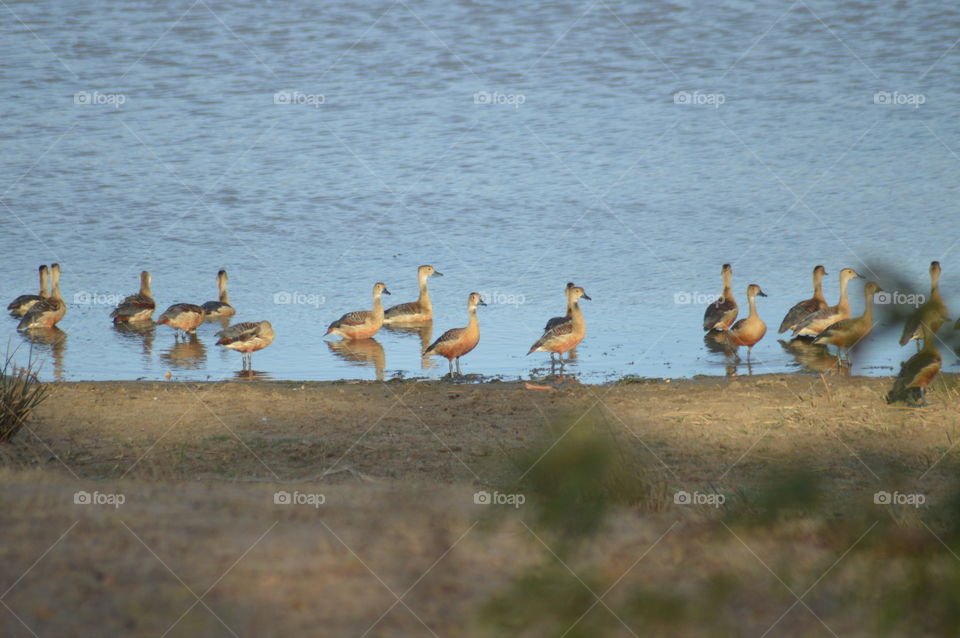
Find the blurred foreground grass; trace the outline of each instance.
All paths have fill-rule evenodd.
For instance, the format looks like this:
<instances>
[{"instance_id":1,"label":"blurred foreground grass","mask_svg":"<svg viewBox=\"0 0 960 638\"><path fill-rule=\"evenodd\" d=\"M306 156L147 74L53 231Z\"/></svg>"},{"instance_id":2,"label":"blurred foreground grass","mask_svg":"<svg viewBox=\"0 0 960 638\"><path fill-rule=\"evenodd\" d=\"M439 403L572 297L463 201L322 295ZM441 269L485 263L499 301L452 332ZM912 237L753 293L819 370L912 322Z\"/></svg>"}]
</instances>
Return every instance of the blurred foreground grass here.
<instances>
[{"instance_id":1,"label":"blurred foreground grass","mask_svg":"<svg viewBox=\"0 0 960 638\"><path fill-rule=\"evenodd\" d=\"M514 472L497 490L526 495L523 523L540 543L539 556L485 603L476 618L489 635L591 637L612 636L844 635L844 631L861 635L960 636L960 476L935 499L916 492L845 493L816 471L809 459L798 458L726 494L714 493L721 506L676 505L673 498L684 486L675 483L669 473L617 443L603 417L593 413L587 417L559 419L533 446L514 457ZM653 543L640 543L635 557L606 556L607 538L622 521L624 511L630 516L668 521L670 512L678 514ZM911 479L892 466L879 471L888 483L910 489ZM771 577L760 583L755 575L758 562ZM499 514L490 521L496 527L505 524L510 515Z\"/></svg>"}]
</instances>

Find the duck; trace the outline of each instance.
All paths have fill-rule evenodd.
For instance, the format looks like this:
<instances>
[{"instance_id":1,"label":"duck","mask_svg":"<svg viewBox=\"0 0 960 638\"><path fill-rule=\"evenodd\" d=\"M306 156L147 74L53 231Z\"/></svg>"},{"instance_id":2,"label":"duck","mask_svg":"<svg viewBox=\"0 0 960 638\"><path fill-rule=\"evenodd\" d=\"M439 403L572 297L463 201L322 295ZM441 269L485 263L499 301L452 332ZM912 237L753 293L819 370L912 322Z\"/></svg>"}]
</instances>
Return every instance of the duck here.
<instances>
[{"instance_id":1,"label":"duck","mask_svg":"<svg viewBox=\"0 0 960 638\"><path fill-rule=\"evenodd\" d=\"M419 296L417 301L394 305L385 311L383 321L384 325L407 323L418 323L432 321L432 306L427 287L427 279L432 276L444 276L431 265L421 265L418 269Z\"/></svg>"},{"instance_id":2,"label":"duck","mask_svg":"<svg viewBox=\"0 0 960 638\"><path fill-rule=\"evenodd\" d=\"M145 270L140 273L140 288L138 293L128 296L121 301L111 313L110 316L115 324L120 323L132 323L150 321L156 306L155 301L152 296L151 287L152 278L150 273Z\"/></svg>"},{"instance_id":3,"label":"duck","mask_svg":"<svg viewBox=\"0 0 960 638\"><path fill-rule=\"evenodd\" d=\"M235 315L236 311L230 303L227 291L227 282L228 278L226 269L219 270L216 278L219 294L219 300L205 302L202 306L205 312L205 318L209 319L229 317Z\"/></svg>"},{"instance_id":4,"label":"duck","mask_svg":"<svg viewBox=\"0 0 960 638\"><path fill-rule=\"evenodd\" d=\"M555 326L567 321L571 318L571 306L573 302L571 299L571 291L576 285L572 282L567 282L565 290L565 296L567 304L566 307L566 314L561 317L554 317L548 320L544 328L544 332L551 330Z\"/></svg>"},{"instance_id":5,"label":"duck","mask_svg":"<svg viewBox=\"0 0 960 638\"><path fill-rule=\"evenodd\" d=\"M435 341L422 352L423 356L438 355L448 359L449 369L449 376L454 377L454 361L456 364L456 375L461 376L460 358L474 349L479 342L480 336L479 323L477 317L477 306L487 306L480 294L472 291L468 296L467 304L468 318L468 323L466 327L447 330Z\"/></svg>"},{"instance_id":6,"label":"duck","mask_svg":"<svg viewBox=\"0 0 960 638\"><path fill-rule=\"evenodd\" d=\"M929 272L931 283L930 297L912 313L906 320L899 343L902 347L912 340L922 340L922 332L921 325L927 325L934 336L948 319L948 310L942 298L939 285L941 272L941 265L937 260L930 263Z\"/></svg>"},{"instance_id":7,"label":"duck","mask_svg":"<svg viewBox=\"0 0 960 638\"><path fill-rule=\"evenodd\" d=\"M175 339L182 333L185 340L188 334L195 334L197 327L203 323L205 316L205 312L202 307L194 304L184 303L176 303L167 308L161 315L157 321L157 325L167 325L174 329Z\"/></svg>"},{"instance_id":8,"label":"duck","mask_svg":"<svg viewBox=\"0 0 960 638\"><path fill-rule=\"evenodd\" d=\"M349 312L330 324L325 334L337 334L346 339L362 339L371 337L376 334L383 325L384 317L384 312L381 300L381 294L391 295L385 283L379 282L373 286L373 309L369 310Z\"/></svg>"},{"instance_id":9,"label":"duck","mask_svg":"<svg viewBox=\"0 0 960 638\"><path fill-rule=\"evenodd\" d=\"M551 362L555 361L554 356L558 354L559 362L563 364L562 354L574 348L584 339L586 326L583 314L578 303L578 299L592 300L581 286L573 286L568 293L570 318L559 323L547 330L543 334L529 349L527 355L537 351L551 352Z\"/></svg>"},{"instance_id":10,"label":"duck","mask_svg":"<svg viewBox=\"0 0 960 638\"><path fill-rule=\"evenodd\" d=\"M864 289L865 305L862 315L858 317L845 319L832 324L815 337L812 343L816 345L835 345L839 351L839 358L844 358L844 353L849 363L849 353L851 349L868 335L873 330L873 307L875 295L882 291L881 287L875 282L871 281L866 284Z\"/></svg>"},{"instance_id":11,"label":"duck","mask_svg":"<svg viewBox=\"0 0 960 638\"><path fill-rule=\"evenodd\" d=\"M727 330L736 319L738 314L738 308L732 292L732 268L730 264L724 264L721 270L723 289L720 297L709 305L704 314L703 328L705 332Z\"/></svg>"},{"instance_id":12,"label":"duck","mask_svg":"<svg viewBox=\"0 0 960 638\"><path fill-rule=\"evenodd\" d=\"M252 353L265 348L271 344L276 336L270 321L263 320L258 322L246 322L238 323L216 333L215 336L219 337L217 345L240 352L242 356L244 370L252 370Z\"/></svg>"},{"instance_id":13,"label":"duck","mask_svg":"<svg viewBox=\"0 0 960 638\"><path fill-rule=\"evenodd\" d=\"M21 317L35 304L48 296L48 283L49 271L47 265L41 265L38 270L39 274L40 287L38 295L30 294L20 295L7 305L7 309L12 317Z\"/></svg>"},{"instance_id":14,"label":"duck","mask_svg":"<svg viewBox=\"0 0 960 638\"><path fill-rule=\"evenodd\" d=\"M939 372L942 366L942 358L935 345L934 334L928 325L921 324L923 347L905 362L901 364L901 369L890 391L886 396L887 404L902 401L918 406L926 405L925 394L926 389Z\"/></svg>"},{"instance_id":15,"label":"duck","mask_svg":"<svg viewBox=\"0 0 960 638\"><path fill-rule=\"evenodd\" d=\"M747 296L749 308L748 317L739 320L730 327L727 332L727 340L731 345L748 347L748 359L752 351L752 347L764 337L766 332L766 325L758 314L756 306L756 296L767 297L758 284L750 284L747 289Z\"/></svg>"},{"instance_id":16,"label":"duck","mask_svg":"<svg viewBox=\"0 0 960 638\"><path fill-rule=\"evenodd\" d=\"M862 279L864 277L851 268L844 268L839 272L840 292L840 297L837 305L827 307L809 314L798 322L794 327L792 333L794 337L814 338L832 324L850 317L850 308L847 290L848 284L851 279L858 278Z\"/></svg>"},{"instance_id":17,"label":"duck","mask_svg":"<svg viewBox=\"0 0 960 638\"><path fill-rule=\"evenodd\" d=\"M50 274L52 289L50 296L44 298L34 303L23 316L17 328L20 331L42 328L53 328L64 316L66 312L66 305L62 298L59 284L61 269L59 264L53 264L50 269Z\"/></svg>"},{"instance_id":18,"label":"duck","mask_svg":"<svg viewBox=\"0 0 960 638\"><path fill-rule=\"evenodd\" d=\"M825 309L828 305L822 291L822 280L827 273L823 265L817 265L813 271L813 297L796 303L786 314L778 330L778 334L781 334L796 327L797 323L812 313Z\"/></svg>"}]
</instances>

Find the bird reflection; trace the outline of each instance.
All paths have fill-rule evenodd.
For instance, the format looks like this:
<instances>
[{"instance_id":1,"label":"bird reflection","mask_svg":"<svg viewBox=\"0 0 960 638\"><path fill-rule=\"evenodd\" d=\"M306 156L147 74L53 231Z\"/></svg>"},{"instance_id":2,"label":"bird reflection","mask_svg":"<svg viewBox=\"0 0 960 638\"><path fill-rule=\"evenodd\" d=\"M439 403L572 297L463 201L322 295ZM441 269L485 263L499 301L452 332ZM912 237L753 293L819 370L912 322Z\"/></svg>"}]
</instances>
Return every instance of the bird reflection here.
<instances>
[{"instance_id":1,"label":"bird reflection","mask_svg":"<svg viewBox=\"0 0 960 638\"><path fill-rule=\"evenodd\" d=\"M382 381L384 377L385 361L385 352L380 343L374 338L367 339L326 341L331 352L348 363L367 367L372 363L375 369L376 379Z\"/></svg>"},{"instance_id":2,"label":"bird reflection","mask_svg":"<svg viewBox=\"0 0 960 638\"><path fill-rule=\"evenodd\" d=\"M403 334L418 335L420 342L420 347L419 352L423 353L432 342L433 325L432 320L427 322L407 323L393 323L384 325L383 328L392 332ZM421 356L421 369L426 370L438 367L438 364L429 356Z\"/></svg>"},{"instance_id":3,"label":"bird reflection","mask_svg":"<svg viewBox=\"0 0 960 638\"><path fill-rule=\"evenodd\" d=\"M37 350L42 354L50 353L53 363L53 376L58 381L62 381L64 377L64 356L66 348L67 333L55 326L51 328L36 328L21 333L24 338L31 343L31 351L35 345Z\"/></svg>"},{"instance_id":4,"label":"bird reflection","mask_svg":"<svg viewBox=\"0 0 960 638\"><path fill-rule=\"evenodd\" d=\"M202 367L206 364L206 349L204 345L195 334L188 334L181 340L176 341L168 350L160 355L161 360L166 363L175 368L186 369L198 369Z\"/></svg>"},{"instance_id":5,"label":"bird reflection","mask_svg":"<svg viewBox=\"0 0 960 638\"><path fill-rule=\"evenodd\" d=\"M782 348L793 357L798 366L811 372L844 376L850 376L850 364L831 354L825 345L815 345L808 341L801 339L795 339L790 341L778 340Z\"/></svg>"},{"instance_id":6,"label":"bird reflection","mask_svg":"<svg viewBox=\"0 0 960 638\"><path fill-rule=\"evenodd\" d=\"M704 344L710 352L729 356L737 349L727 341L726 335L726 331L709 331L704 336Z\"/></svg>"},{"instance_id":7,"label":"bird reflection","mask_svg":"<svg viewBox=\"0 0 960 638\"><path fill-rule=\"evenodd\" d=\"M258 371L250 369L245 369L235 372L235 378L239 380L269 380L273 378L268 371Z\"/></svg>"},{"instance_id":8,"label":"bird reflection","mask_svg":"<svg viewBox=\"0 0 960 638\"><path fill-rule=\"evenodd\" d=\"M113 323L112 327L114 331L125 339L132 341L139 341L142 345L142 353L146 359L152 354L152 350L155 333L155 324L151 321L147 322L125 322Z\"/></svg>"}]
</instances>

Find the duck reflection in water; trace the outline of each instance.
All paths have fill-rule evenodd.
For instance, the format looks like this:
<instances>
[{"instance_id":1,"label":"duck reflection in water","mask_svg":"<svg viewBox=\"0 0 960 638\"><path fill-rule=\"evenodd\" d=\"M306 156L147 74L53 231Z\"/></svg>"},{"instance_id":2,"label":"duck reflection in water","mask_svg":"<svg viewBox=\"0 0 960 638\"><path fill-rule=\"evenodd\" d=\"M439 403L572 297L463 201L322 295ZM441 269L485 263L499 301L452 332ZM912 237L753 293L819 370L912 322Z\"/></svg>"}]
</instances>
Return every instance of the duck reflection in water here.
<instances>
[{"instance_id":1,"label":"duck reflection in water","mask_svg":"<svg viewBox=\"0 0 960 638\"><path fill-rule=\"evenodd\" d=\"M140 341L143 356L148 357L152 355L152 351L156 330L155 331L156 324L151 321L146 322L130 323L112 323L112 329L123 339L132 342Z\"/></svg>"},{"instance_id":2,"label":"duck reflection in water","mask_svg":"<svg viewBox=\"0 0 960 638\"><path fill-rule=\"evenodd\" d=\"M327 346L334 355L351 364L364 367L374 367L376 379L382 381L384 377L385 363L385 353L381 344L374 337L365 339L326 341Z\"/></svg>"},{"instance_id":3,"label":"duck reflection in water","mask_svg":"<svg viewBox=\"0 0 960 638\"><path fill-rule=\"evenodd\" d=\"M432 341L433 327L432 319L425 322L413 323L395 322L382 326L388 331L401 334L416 335L419 337L420 345L419 352L422 353L428 348ZM428 355L421 355L421 369L426 370L438 367L438 364Z\"/></svg>"},{"instance_id":4,"label":"duck reflection in water","mask_svg":"<svg viewBox=\"0 0 960 638\"><path fill-rule=\"evenodd\" d=\"M811 372L843 376L850 376L850 364L839 357L831 354L825 345L816 345L808 341L796 339L791 341L777 340L782 348L794 358L797 366Z\"/></svg>"},{"instance_id":5,"label":"duck reflection in water","mask_svg":"<svg viewBox=\"0 0 960 638\"><path fill-rule=\"evenodd\" d=\"M50 328L36 328L25 331L20 334L30 343L31 352L29 357L32 361L38 353L41 356L48 355L52 358L54 379L61 382L64 378L64 357L66 349L67 333L55 326Z\"/></svg>"},{"instance_id":6,"label":"duck reflection in water","mask_svg":"<svg viewBox=\"0 0 960 638\"><path fill-rule=\"evenodd\" d=\"M182 340L178 340L166 351L160 355L161 360L172 367L182 369L198 369L206 366L206 348L202 341L194 334L186 334Z\"/></svg>"}]
</instances>

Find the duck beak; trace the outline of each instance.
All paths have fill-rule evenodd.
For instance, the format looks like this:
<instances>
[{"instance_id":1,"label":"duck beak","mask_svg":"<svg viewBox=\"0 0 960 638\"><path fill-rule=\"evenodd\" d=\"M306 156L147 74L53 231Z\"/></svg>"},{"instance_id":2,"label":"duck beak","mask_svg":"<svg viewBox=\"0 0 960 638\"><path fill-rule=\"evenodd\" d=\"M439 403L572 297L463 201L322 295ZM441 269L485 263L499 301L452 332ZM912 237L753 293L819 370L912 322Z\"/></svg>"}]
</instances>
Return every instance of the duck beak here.
<instances>
[{"instance_id":1,"label":"duck beak","mask_svg":"<svg viewBox=\"0 0 960 638\"><path fill-rule=\"evenodd\" d=\"M384 293L382 294L390 295L392 294L388 289L384 288L382 292Z\"/></svg>"},{"instance_id":2,"label":"duck beak","mask_svg":"<svg viewBox=\"0 0 960 638\"><path fill-rule=\"evenodd\" d=\"M484 302L482 298L478 301L478 305L482 306L486 306L488 305Z\"/></svg>"},{"instance_id":3,"label":"duck beak","mask_svg":"<svg viewBox=\"0 0 960 638\"><path fill-rule=\"evenodd\" d=\"M592 298L586 294L585 293L580 297L583 299L592 301Z\"/></svg>"},{"instance_id":4,"label":"duck beak","mask_svg":"<svg viewBox=\"0 0 960 638\"><path fill-rule=\"evenodd\" d=\"M438 271L434 271L433 275L436 276L443 276L443 273L442 273Z\"/></svg>"},{"instance_id":5,"label":"duck beak","mask_svg":"<svg viewBox=\"0 0 960 638\"><path fill-rule=\"evenodd\" d=\"M761 290L760 290L756 293L760 296L765 297L769 296L766 293Z\"/></svg>"}]
</instances>

